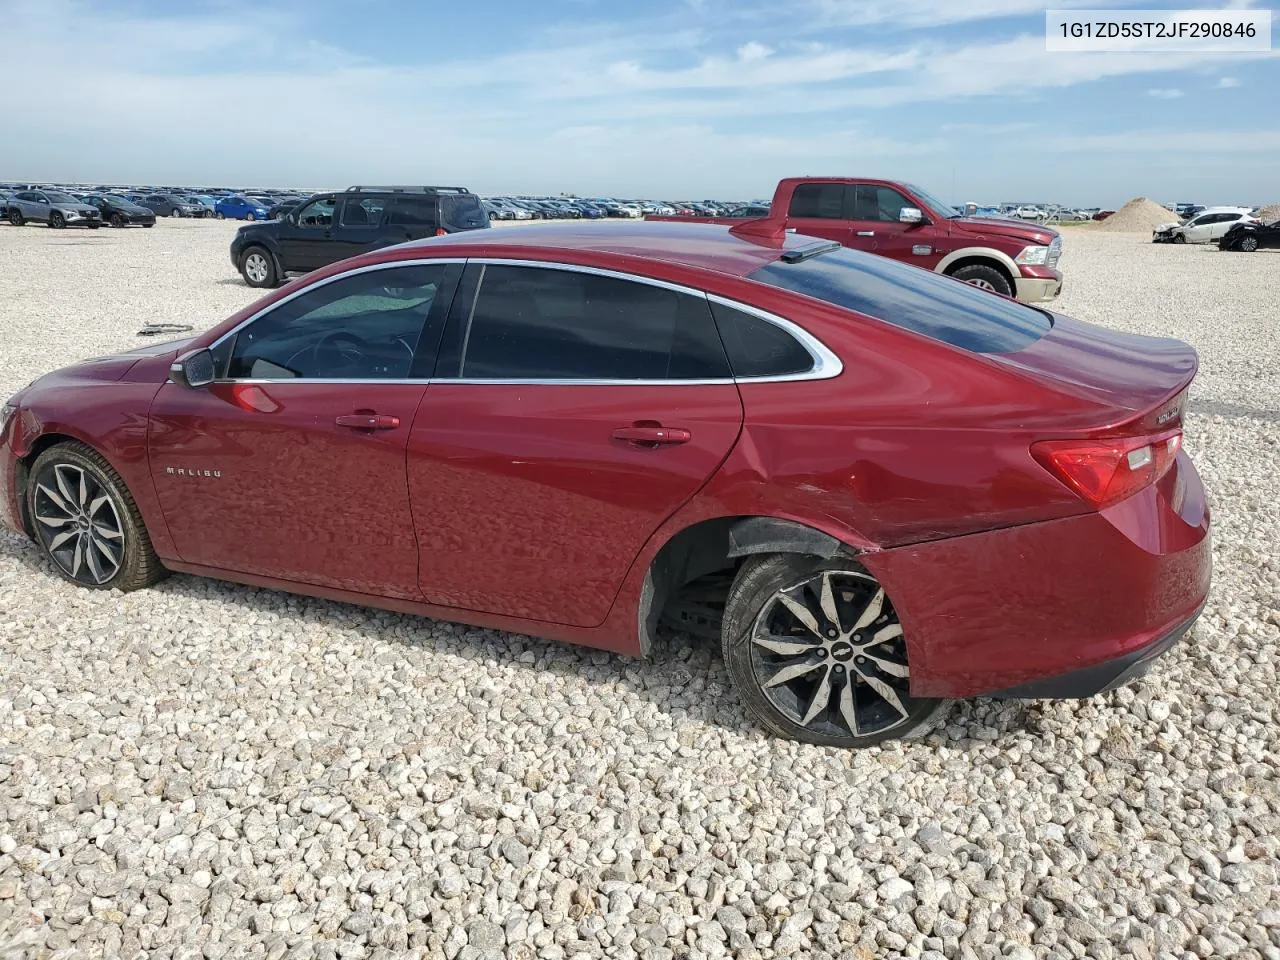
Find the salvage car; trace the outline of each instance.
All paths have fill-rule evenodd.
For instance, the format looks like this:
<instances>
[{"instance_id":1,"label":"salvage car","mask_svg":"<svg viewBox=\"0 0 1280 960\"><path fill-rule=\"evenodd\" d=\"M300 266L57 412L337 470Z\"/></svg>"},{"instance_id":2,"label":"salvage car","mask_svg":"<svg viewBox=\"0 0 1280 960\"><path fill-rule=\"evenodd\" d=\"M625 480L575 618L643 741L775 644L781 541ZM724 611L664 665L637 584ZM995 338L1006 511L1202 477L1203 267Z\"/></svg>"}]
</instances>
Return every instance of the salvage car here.
<instances>
[{"instance_id":1,"label":"salvage car","mask_svg":"<svg viewBox=\"0 0 1280 960\"><path fill-rule=\"evenodd\" d=\"M1205 243L1217 241L1236 224L1252 220L1250 208L1238 208L1212 207L1184 222L1170 222L1153 229L1152 243Z\"/></svg>"},{"instance_id":2,"label":"salvage car","mask_svg":"<svg viewBox=\"0 0 1280 960\"><path fill-rule=\"evenodd\" d=\"M11 224L22 227L27 221L47 223L51 228L63 228L69 226L83 226L93 229L100 227L102 222L99 212L96 208L67 193L53 190L22 190L14 193L6 203L7 216Z\"/></svg>"},{"instance_id":3,"label":"salvage car","mask_svg":"<svg viewBox=\"0 0 1280 960\"><path fill-rule=\"evenodd\" d=\"M749 713L777 735L853 748L922 730L950 697L1087 697L1139 676L1195 622L1210 587L1210 519L1205 492L1181 441L1186 398L1198 361L1188 344L1088 325L836 243L748 226L613 223L468 231L382 249L317 270L191 339L92 360L45 375L7 401L0 424L0 518L36 542L50 570L81 588L135 590L177 571L646 655L668 604L708 581L729 675Z\"/></svg>"},{"instance_id":4,"label":"salvage car","mask_svg":"<svg viewBox=\"0 0 1280 960\"><path fill-rule=\"evenodd\" d=\"M1218 243L1220 250L1228 250L1244 252L1253 252L1260 249L1273 248L1280 248L1280 218L1265 224L1254 219L1238 221L1222 236Z\"/></svg>"}]
</instances>

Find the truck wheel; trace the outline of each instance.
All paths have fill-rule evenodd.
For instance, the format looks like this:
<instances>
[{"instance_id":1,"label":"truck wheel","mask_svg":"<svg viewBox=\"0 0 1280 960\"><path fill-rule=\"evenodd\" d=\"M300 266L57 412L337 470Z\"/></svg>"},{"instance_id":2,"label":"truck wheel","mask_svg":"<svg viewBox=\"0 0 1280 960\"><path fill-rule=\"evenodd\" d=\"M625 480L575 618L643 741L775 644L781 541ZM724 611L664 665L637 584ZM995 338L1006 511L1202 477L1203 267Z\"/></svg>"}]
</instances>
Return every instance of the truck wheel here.
<instances>
[{"instance_id":1,"label":"truck wheel","mask_svg":"<svg viewBox=\"0 0 1280 960\"><path fill-rule=\"evenodd\" d=\"M1014 291L1007 277L999 270L994 267L983 264L972 264L960 268L949 275L954 278L983 289L1007 296L1013 296Z\"/></svg>"}]
</instances>

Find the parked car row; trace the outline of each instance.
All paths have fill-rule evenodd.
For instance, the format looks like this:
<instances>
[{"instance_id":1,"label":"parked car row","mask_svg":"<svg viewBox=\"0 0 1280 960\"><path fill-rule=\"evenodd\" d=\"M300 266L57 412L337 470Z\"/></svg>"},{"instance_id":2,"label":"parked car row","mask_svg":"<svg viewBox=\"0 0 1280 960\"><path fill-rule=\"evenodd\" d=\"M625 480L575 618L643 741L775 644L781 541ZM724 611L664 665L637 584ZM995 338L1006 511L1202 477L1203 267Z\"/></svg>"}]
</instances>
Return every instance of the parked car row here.
<instances>
[{"instance_id":1,"label":"parked car row","mask_svg":"<svg viewBox=\"0 0 1280 960\"><path fill-rule=\"evenodd\" d=\"M490 221L503 220L573 219L639 219L648 215L718 216L733 215L731 211L744 208L747 204L716 201L680 201L664 202L607 198L553 197L512 197L493 196L482 199ZM756 201L751 205L756 209L767 209L767 201Z\"/></svg>"}]
</instances>

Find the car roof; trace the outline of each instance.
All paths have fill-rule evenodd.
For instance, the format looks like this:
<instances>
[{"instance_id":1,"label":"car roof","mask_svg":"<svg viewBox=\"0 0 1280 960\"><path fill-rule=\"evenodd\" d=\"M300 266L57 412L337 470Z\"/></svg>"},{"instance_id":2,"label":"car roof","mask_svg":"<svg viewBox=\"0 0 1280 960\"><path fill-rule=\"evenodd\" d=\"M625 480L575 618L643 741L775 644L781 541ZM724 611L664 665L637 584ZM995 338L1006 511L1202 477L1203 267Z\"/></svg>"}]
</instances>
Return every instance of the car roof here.
<instances>
[{"instance_id":1,"label":"car roof","mask_svg":"<svg viewBox=\"0 0 1280 960\"><path fill-rule=\"evenodd\" d=\"M495 256L531 259L598 260L601 255L669 263L740 277L778 259L783 251L821 242L816 238L786 234L778 239L739 236L723 225L682 223L671 221L643 221L626 223L553 224L465 231L414 241L395 247L406 259L415 255L430 254L468 256Z\"/></svg>"}]
</instances>

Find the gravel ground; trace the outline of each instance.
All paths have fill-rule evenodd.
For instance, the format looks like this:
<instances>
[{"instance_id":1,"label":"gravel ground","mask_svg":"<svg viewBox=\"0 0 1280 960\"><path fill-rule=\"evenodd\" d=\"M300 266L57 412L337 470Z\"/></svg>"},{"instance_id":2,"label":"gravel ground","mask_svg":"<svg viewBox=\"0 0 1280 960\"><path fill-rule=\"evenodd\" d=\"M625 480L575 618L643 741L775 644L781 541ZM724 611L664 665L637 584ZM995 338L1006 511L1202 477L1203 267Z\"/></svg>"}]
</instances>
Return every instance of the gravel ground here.
<instances>
[{"instance_id":1,"label":"gravel ground","mask_svg":"<svg viewBox=\"0 0 1280 960\"><path fill-rule=\"evenodd\" d=\"M650 664L514 636L180 576L128 597L78 590L57 578L25 539L0 537L0 956L219 957L894 957L1280 958L1280 761L1277 708L1280 379L1274 291L1280 254L1231 255L1195 247L1151 246L1143 236L1067 232L1062 310L1089 321L1192 341L1203 357L1186 437L1216 508L1216 583L1200 626L1141 683L1086 702L957 703L944 726L924 739L850 754L768 738L744 718L714 650L668 643ZM155 229L86 233L0 227L0 396L55 365L142 342L135 331L148 320L208 325L253 299L226 259L233 224L163 220Z\"/></svg>"}]
</instances>

